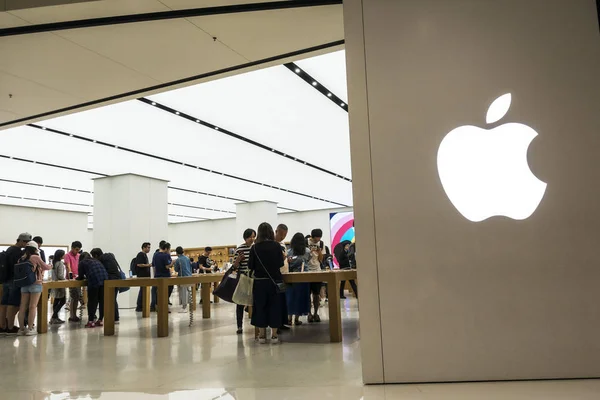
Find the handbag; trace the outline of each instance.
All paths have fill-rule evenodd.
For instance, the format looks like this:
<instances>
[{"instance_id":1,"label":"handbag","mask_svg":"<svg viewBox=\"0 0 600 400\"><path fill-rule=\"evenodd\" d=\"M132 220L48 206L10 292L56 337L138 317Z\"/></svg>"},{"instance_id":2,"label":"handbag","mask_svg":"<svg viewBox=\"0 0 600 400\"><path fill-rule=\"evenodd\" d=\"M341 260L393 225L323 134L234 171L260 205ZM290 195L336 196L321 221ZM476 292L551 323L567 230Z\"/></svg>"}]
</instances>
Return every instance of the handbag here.
<instances>
[{"instance_id":1,"label":"handbag","mask_svg":"<svg viewBox=\"0 0 600 400\"><path fill-rule=\"evenodd\" d=\"M276 292L279 294L285 293L287 289L287 285L283 282L277 282L273 279L263 263L255 249L254 247L253 249L255 254L261 265L269 277L269 278L276 288Z\"/></svg>"},{"instance_id":2,"label":"handbag","mask_svg":"<svg viewBox=\"0 0 600 400\"><path fill-rule=\"evenodd\" d=\"M213 292L214 295L218 297L227 302L234 303L233 296L238 285L240 273L234 274L234 268L230 268L225 274L219 285L217 287Z\"/></svg>"},{"instance_id":3,"label":"handbag","mask_svg":"<svg viewBox=\"0 0 600 400\"><path fill-rule=\"evenodd\" d=\"M238 274L239 280L236 288L233 294L232 299L234 303L240 305L253 306L253 288L254 280L252 277L242 274Z\"/></svg>"},{"instance_id":4,"label":"handbag","mask_svg":"<svg viewBox=\"0 0 600 400\"><path fill-rule=\"evenodd\" d=\"M25 287L31 285L35 283L37 279L34 266L29 260L21 261L14 266L14 285L19 288Z\"/></svg>"}]
</instances>

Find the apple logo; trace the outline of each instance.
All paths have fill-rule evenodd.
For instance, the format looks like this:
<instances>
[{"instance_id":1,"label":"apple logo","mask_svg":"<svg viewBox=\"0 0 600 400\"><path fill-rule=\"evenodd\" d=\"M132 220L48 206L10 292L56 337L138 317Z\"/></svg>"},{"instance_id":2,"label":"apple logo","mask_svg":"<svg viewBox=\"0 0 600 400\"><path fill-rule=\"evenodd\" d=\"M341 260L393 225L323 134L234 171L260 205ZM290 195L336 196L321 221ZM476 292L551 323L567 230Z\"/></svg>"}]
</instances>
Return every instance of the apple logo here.
<instances>
[{"instance_id":1,"label":"apple logo","mask_svg":"<svg viewBox=\"0 0 600 400\"><path fill-rule=\"evenodd\" d=\"M523 220L532 215L542 200L547 184L538 179L531 171L527 162L527 151L530 143L537 136L537 132L530 127L519 123L507 123L488 130L469 125L462 126L454 129L445 136L440 145L437 156L437 166L442 185L450 201L463 216L472 222L478 222L494 216L504 216L517 220ZM511 94L507 93L499 97L490 105L486 117L486 123L491 124L503 118L511 105Z\"/></svg>"}]
</instances>

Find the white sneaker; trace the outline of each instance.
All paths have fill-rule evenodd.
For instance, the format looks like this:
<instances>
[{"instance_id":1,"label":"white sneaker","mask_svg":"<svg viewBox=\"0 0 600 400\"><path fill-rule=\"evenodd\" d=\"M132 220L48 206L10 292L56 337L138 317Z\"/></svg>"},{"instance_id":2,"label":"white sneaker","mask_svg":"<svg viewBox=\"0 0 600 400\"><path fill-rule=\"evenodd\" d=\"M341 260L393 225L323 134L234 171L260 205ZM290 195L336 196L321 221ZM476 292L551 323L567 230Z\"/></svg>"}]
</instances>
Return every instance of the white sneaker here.
<instances>
[{"instance_id":1,"label":"white sneaker","mask_svg":"<svg viewBox=\"0 0 600 400\"><path fill-rule=\"evenodd\" d=\"M185 314L188 313L188 310L186 309L182 309L178 312L181 314Z\"/></svg>"},{"instance_id":2,"label":"white sneaker","mask_svg":"<svg viewBox=\"0 0 600 400\"><path fill-rule=\"evenodd\" d=\"M259 344L266 344L266 338L259 338Z\"/></svg>"},{"instance_id":3,"label":"white sneaker","mask_svg":"<svg viewBox=\"0 0 600 400\"><path fill-rule=\"evenodd\" d=\"M33 328L31 328L24 332L25 336L33 336L37 335L37 330L36 330Z\"/></svg>"},{"instance_id":4,"label":"white sneaker","mask_svg":"<svg viewBox=\"0 0 600 400\"><path fill-rule=\"evenodd\" d=\"M22 328L20 329L19 330L17 334L19 336L27 336L27 330Z\"/></svg>"},{"instance_id":5,"label":"white sneaker","mask_svg":"<svg viewBox=\"0 0 600 400\"><path fill-rule=\"evenodd\" d=\"M281 342L279 338L277 337L272 337L271 340L271 344L279 344Z\"/></svg>"}]
</instances>

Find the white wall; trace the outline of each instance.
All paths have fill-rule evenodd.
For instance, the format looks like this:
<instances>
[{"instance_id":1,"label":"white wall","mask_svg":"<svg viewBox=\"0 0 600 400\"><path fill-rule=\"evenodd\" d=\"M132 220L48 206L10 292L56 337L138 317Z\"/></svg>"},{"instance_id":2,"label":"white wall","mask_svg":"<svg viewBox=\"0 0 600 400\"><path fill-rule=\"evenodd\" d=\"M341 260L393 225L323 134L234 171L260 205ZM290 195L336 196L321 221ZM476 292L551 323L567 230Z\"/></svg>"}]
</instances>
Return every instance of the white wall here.
<instances>
[{"instance_id":1,"label":"white wall","mask_svg":"<svg viewBox=\"0 0 600 400\"><path fill-rule=\"evenodd\" d=\"M193 247L215 246L226 245L235 245L242 242L242 232L237 232L236 223L236 218L230 218L217 220L170 224L169 229L168 239L172 246ZM279 222L288 225L289 233L287 240L291 239L292 235L297 232L301 232L305 235L309 234L312 229L319 228L323 230L323 240L326 245L330 245L329 213L334 212L341 212L352 211L352 208L339 208L335 209L279 214ZM255 229L258 227L251 227Z\"/></svg>"},{"instance_id":2,"label":"white wall","mask_svg":"<svg viewBox=\"0 0 600 400\"><path fill-rule=\"evenodd\" d=\"M581 378L600 377L600 253L598 247L600 149L600 40L595 0L562 1L558 0L438 1L345 0L344 7L355 211L357 232L361 310L361 346L364 383L384 383ZM511 91L514 100L506 116L499 124L518 122L532 126L539 134L524 153L534 174L549 185L536 213L524 220L496 216L481 222L470 222L457 211L442 188L436 164L437 151L446 134L460 125L474 125L486 128L487 106L498 96ZM480 154L493 154L508 143L481 147Z\"/></svg>"},{"instance_id":3,"label":"white wall","mask_svg":"<svg viewBox=\"0 0 600 400\"><path fill-rule=\"evenodd\" d=\"M49 246L56 245L70 245L71 241L79 240L87 250L92 245L87 241L89 237L87 226L87 213L44 209L6 205L0 205L0 244L13 244L20 233L24 232L28 232L35 236L41 236L44 240L44 244Z\"/></svg>"}]
</instances>

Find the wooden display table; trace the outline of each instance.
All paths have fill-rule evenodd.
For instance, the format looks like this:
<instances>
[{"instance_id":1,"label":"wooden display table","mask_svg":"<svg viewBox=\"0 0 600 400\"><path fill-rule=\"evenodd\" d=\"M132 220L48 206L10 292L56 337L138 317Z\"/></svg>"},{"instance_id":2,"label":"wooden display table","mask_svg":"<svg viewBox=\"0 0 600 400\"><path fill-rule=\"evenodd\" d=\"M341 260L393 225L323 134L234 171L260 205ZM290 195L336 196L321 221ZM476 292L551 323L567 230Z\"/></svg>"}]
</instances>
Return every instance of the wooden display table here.
<instances>
[{"instance_id":1,"label":"wooden display table","mask_svg":"<svg viewBox=\"0 0 600 400\"><path fill-rule=\"evenodd\" d=\"M42 293L38 302L37 319L37 331L40 335L48 332L48 293L50 289L66 288L74 288L87 287L87 281L83 280L64 280L60 281L55 281L43 282L42 287Z\"/></svg>"},{"instance_id":2,"label":"wooden display table","mask_svg":"<svg viewBox=\"0 0 600 400\"><path fill-rule=\"evenodd\" d=\"M342 336L341 312L340 297L340 285L341 281L356 280L357 276L356 270L335 270L333 271L307 272L288 273L282 274L285 283L303 283L326 282L328 287L329 322L330 334L330 342L342 342Z\"/></svg>"},{"instance_id":3,"label":"wooden display table","mask_svg":"<svg viewBox=\"0 0 600 400\"><path fill-rule=\"evenodd\" d=\"M114 295L115 288L122 287L140 287L144 290L143 299L143 314L145 314L147 308L149 316L148 293L151 286L157 286L157 310L158 314L157 327L157 337L167 337L169 333L168 317L169 313L168 304L168 287L176 285L190 285L192 289L193 304L189 307L195 307L196 291L196 284L201 284L201 294L203 318L210 318L211 309L210 304L211 284L222 280L224 274L220 273L213 273L211 274L199 274L188 277L156 278L130 278L122 280L108 280L104 282L104 336L111 336L115 334L114 313L115 302Z\"/></svg>"}]
</instances>

